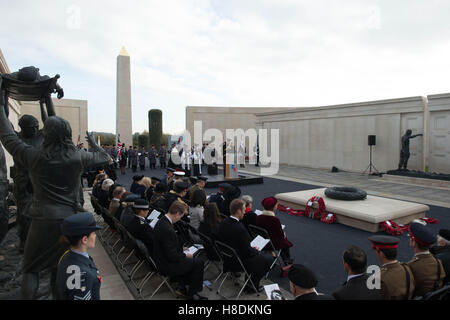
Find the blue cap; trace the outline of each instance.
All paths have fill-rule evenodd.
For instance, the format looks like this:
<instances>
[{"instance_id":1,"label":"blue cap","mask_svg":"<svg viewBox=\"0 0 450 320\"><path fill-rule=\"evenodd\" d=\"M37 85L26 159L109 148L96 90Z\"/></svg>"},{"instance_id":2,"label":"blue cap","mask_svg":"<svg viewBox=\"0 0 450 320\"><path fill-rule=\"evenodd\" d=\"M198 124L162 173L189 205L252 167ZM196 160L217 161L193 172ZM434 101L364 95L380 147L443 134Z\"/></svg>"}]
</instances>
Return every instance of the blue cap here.
<instances>
[{"instance_id":1,"label":"blue cap","mask_svg":"<svg viewBox=\"0 0 450 320\"><path fill-rule=\"evenodd\" d=\"M61 230L63 235L70 236L76 236L87 235L95 231L104 228L97 225L93 215L89 212L80 212L82 213L77 213L70 216L64 219L61 225Z\"/></svg>"},{"instance_id":2,"label":"blue cap","mask_svg":"<svg viewBox=\"0 0 450 320\"><path fill-rule=\"evenodd\" d=\"M420 223L411 223L410 228L410 236L417 242L425 246L429 246L435 242L436 240L436 236L429 230L428 230L427 226L423 225Z\"/></svg>"},{"instance_id":3,"label":"blue cap","mask_svg":"<svg viewBox=\"0 0 450 320\"><path fill-rule=\"evenodd\" d=\"M124 201L125 202L134 202L139 199L141 198L141 196L136 194L131 194L127 196L126 197Z\"/></svg>"}]
</instances>

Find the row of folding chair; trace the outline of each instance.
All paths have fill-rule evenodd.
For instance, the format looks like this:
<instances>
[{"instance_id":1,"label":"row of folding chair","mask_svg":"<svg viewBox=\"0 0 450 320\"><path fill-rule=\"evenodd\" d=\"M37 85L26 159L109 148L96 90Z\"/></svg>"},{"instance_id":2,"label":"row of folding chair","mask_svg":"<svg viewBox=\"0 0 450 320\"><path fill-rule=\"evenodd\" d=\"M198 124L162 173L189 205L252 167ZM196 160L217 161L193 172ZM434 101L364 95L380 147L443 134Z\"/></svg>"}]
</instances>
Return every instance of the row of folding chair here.
<instances>
[{"instance_id":1,"label":"row of folding chair","mask_svg":"<svg viewBox=\"0 0 450 320\"><path fill-rule=\"evenodd\" d=\"M167 276L163 276L158 270L156 264L141 241L133 237L120 222L114 217L110 215L107 209L98 204L98 200L91 194L91 202L94 208L99 215L105 215L111 218L116 226L114 233L111 229L108 224L104 223L105 228L98 232L101 240L109 250L113 259L118 267L126 274L132 284L136 289L140 298L145 299L142 293L145 286L151 278L156 275L162 280L151 294L149 300L153 297L163 285L166 285L171 292L175 295L174 291ZM257 292L256 288L251 279L251 275L246 269L242 261L238 256L234 249L220 241L214 241L185 222L181 221L182 226L199 236L204 245L210 246L217 257L208 257L205 266L206 271L212 264L218 269L218 275L213 279L212 286L223 276L222 280L217 290L217 294L223 298L228 299L232 298L224 295L222 291L223 286L226 280L230 278L236 281L234 277L235 272L243 272L245 281L242 284L235 298L237 300L241 295L246 285L250 283L253 288ZM239 266L238 270L224 270L224 259L236 260ZM150 206L150 212L156 210L160 212L159 219L166 213L162 208L154 206ZM138 272L142 267L146 267L147 271L143 277L136 278ZM127 263L134 255L137 259L132 265L131 269L127 268Z\"/></svg>"},{"instance_id":2,"label":"row of folding chair","mask_svg":"<svg viewBox=\"0 0 450 320\"><path fill-rule=\"evenodd\" d=\"M94 208L98 210L100 215L105 214L114 221L115 231L111 230L108 224L104 223L105 229L98 231L99 237L104 245L110 253L112 259L115 263L117 267L121 269L126 275L131 283L135 288L138 294L141 299L152 299L159 290L165 284L175 297L176 296L174 291L168 280L168 277L162 275L158 270L155 262L149 254L147 249L141 241L132 236L120 222L118 219L111 215L107 209L99 205L97 199L91 195L91 202ZM150 295L144 296L143 291L148 281L155 276L162 280ZM139 270L143 270L143 266L146 268L142 277L137 277ZM136 262L128 263L134 255Z\"/></svg>"}]
</instances>

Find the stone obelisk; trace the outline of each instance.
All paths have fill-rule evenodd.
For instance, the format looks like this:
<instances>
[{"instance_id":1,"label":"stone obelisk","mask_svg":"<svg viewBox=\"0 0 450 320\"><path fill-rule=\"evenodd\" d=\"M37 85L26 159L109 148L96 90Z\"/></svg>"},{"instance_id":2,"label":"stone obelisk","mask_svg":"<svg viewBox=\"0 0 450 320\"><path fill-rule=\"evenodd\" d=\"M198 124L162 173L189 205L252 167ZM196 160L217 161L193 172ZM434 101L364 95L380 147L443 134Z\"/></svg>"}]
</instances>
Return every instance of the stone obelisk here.
<instances>
[{"instance_id":1,"label":"stone obelisk","mask_svg":"<svg viewBox=\"0 0 450 320\"><path fill-rule=\"evenodd\" d=\"M120 134L120 139L121 143L125 143L127 149L132 143L132 117L131 94L130 65L130 56L123 46L117 58L117 77L116 100L116 134Z\"/></svg>"}]
</instances>

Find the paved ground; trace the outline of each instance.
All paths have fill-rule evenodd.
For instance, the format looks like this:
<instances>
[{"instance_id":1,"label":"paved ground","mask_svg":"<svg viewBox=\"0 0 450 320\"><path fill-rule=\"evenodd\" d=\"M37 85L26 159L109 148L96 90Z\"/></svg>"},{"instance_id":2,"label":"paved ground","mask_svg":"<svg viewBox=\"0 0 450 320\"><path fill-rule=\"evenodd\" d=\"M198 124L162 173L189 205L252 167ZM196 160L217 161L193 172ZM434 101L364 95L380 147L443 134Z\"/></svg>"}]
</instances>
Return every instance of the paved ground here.
<instances>
[{"instance_id":1,"label":"paved ground","mask_svg":"<svg viewBox=\"0 0 450 320\"><path fill-rule=\"evenodd\" d=\"M262 209L260 203L263 198L281 192L295 191L334 185L351 185L366 190L369 194L429 204L430 210L427 216L439 219L439 224L429 226L435 233L440 228L450 228L449 190L438 188L409 185L384 181L379 178L360 174L345 172L332 173L326 170L291 167L282 167L276 176L266 177L263 185L241 186L242 194L249 194L253 196L256 209ZM286 233L294 245L291 252L297 263L302 263L313 269L319 277L318 292L330 293L345 280L345 273L342 267L341 252L350 245L358 245L366 251L369 264L377 264L368 240L370 233L339 224L325 225L317 221L302 217L291 216L285 213L277 212L278 217L286 227ZM103 299L133 299L138 297L136 290L125 273L116 267L110 258L109 246L98 241L96 249L90 251L104 278L101 294ZM19 267L22 257L18 252L16 230L12 228L0 247L0 254L5 257L0 263L0 299L18 299L21 277ZM290 297L287 278L281 278L278 270L274 270L263 284L275 282L279 284L284 294ZM408 262L412 255L407 235L400 236L399 260ZM127 174L123 176L118 172L118 181L128 189L131 183L131 177L135 174L127 169ZM43 273L43 286L40 292L40 299L49 299L47 275ZM157 278L153 277L146 286L143 295L148 296L158 286ZM153 299L175 299L167 288L163 287ZM212 286L212 290L205 288L202 293L212 299L221 299L215 292L219 284L218 282ZM229 296L238 290L229 279L226 283L224 293ZM162 178L165 173L162 169L152 170L147 169L143 174ZM266 299L265 295L243 295L240 299ZM206 273L206 278L213 279L218 273L212 266ZM240 171L255 173L256 168L250 164ZM142 268L137 275L137 280L144 275L146 269ZM85 193L86 209L90 207L89 197ZM206 189L208 194L216 192L216 189Z\"/></svg>"}]
</instances>

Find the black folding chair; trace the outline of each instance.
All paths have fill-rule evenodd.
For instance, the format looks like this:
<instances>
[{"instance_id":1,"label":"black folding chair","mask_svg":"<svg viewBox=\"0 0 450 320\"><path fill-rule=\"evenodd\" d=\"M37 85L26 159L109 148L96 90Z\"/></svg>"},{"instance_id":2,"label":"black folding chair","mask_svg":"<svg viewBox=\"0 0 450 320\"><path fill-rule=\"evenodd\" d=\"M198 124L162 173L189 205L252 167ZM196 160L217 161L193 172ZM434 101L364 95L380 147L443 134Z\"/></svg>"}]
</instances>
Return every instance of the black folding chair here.
<instances>
[{"instance_id":1,"label":"black folding chair","mask_svg":"<svg viewBox=\"0 0 450 320\"><path fill-rule=\"evenodd\" d=\"M149 254L147 249L142 241L135 239L136 244L138 249L144 257L146 263L150 270L144 277L141 281L137 287L138 295L143 299L147 298L142 295L143 289L148 281L155 275L156 275L162 280L157 287L150 296L149 299L152 299L154 295L158 292L161 287L165 284L176 298L175 292L169 282L169 277L161 274L159 271L155 262Z\"/></svg>"},{"instance_id":2,"label":"black folding chair","mask_svg":"<svg viewBox=\"0 0 450 320\"><path fill-rule=\"evenodd\" d=\"M123 247L118 251L118 252L116 256L116 260L122 270L126 272L126 268L125 267L126 263L136 251L136 246L135 244L130 238L131 235L129 233L123 225L119 223L117 226L122 238ZM129 250L128 255L126 252L125 254L125 258L121 261L120 256L127 248Z\"/></svg>"},{"instance_id":3,"label":"black folding chair","mask_svg":"<svg viewBox=\"0 0 450 320\"><path fill-rule=\"evenodd\" d=\"M265 278L267 279L270 272L277 262L281 269L284 265L284 263L281 258L281 251L280 249L276 249L271 240L267 230L263 228L250 224L249 223L248 228L248 229L253 238L256 238L258 235L264 238L269 240L269 243L263 249L263 251L269 252L274 256L274 260L271 265L268 272L266 273Z\"/></svg>"},{"instance_id":4,"label":"black folding chair","mask_svg":"<svg viewBox=\"0 0 450 320\"><path fill-rule=\"evenodd\" d=\"M450 283L448 283L439 289L425 294L424 296L416 299L414 300L430 300L449 301L450 299Z\"/></svg>"},{"instance_id":5,"label":"black folding chair","mask_svg":"<svg viewBox=\"0 0 450 320\"><path fill-rule=\"evenodd\" d=\"M211 238L204 234L199 231L197 231L198 234L200 238L203 243L208 260L205 264L204 270L205 274L210 265L214 265L217 269L219 272L218 276L216 277L212 283L212 285L216 283L223 273L223 268L221 267L223 264L223 260L220 253L217 248L214 242ZM209 286L208 289L212 290Z\"/></svg>"},{"instance_id":6,"label":"black folding chair","mask_svg":"<svg viewBox=\"0 0 450 320\"><path fill-rule=\"evenodd\" d=\"M258 291L256 287L251 279L251 275L246 269L242 261L239 257L234 249L226 244L220 241L216 240L215 243L218 250L221 255L224 262L224 266L223 271L225 275L217 291L218 295L226 299L231 299L225 296L220 292L223 285L228 276L234 276L234 272L244 272L244 279L246 279L238 293L235 299L238 300L242 292L246 286L249 282L259 297ZM235 268L230 268L227 263L237 262L239 267Z\"/></svg>"}]
</instances>

